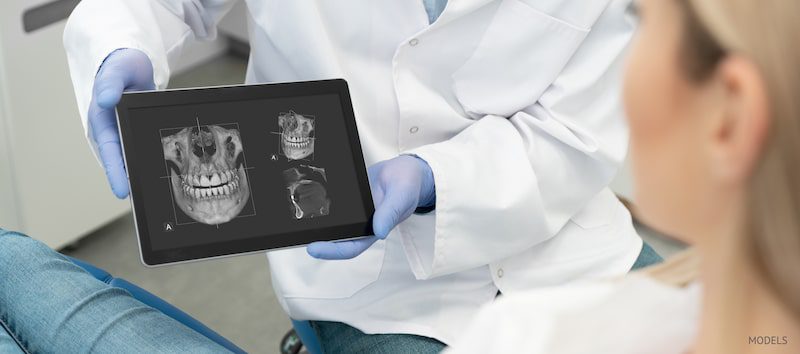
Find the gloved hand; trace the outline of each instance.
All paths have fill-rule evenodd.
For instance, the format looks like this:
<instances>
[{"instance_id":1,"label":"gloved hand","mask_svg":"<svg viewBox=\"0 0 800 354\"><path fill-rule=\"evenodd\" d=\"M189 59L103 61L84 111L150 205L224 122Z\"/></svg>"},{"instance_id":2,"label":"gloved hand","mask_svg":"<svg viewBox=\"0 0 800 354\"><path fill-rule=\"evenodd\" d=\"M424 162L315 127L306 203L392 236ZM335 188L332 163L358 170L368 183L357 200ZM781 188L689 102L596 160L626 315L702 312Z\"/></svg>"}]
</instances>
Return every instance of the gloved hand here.
<instances>
[{"instance_id":1,"label":"gloved hand","mask_svg":"<svg viewBox=\"0 0 800 354\"><path fill-rule=\"evenodd\" d=\"M118 49L107 56L95 77L91 101L88 112L88 122L92 133L91 137L95 142L109 182L113 192L118 198L122 199L128 196L129 190L117 126L115 108L119 102L123 91L134 90L151 90L155 88L152 63L145 53L135 49Z\"/></svg>"},{"instance_id":2,"label":"gloved hand","mask_svg":"<svg viewBox=\"0 0 800 354\"><path fill-rule=\"evenodd\" d=\"M369 181L375 206L375 212L373 216L373 226L374 236L362 239L334 242L315 242L308 245L307 252L313 257L323 259L349 259L359 255L379 239L384 239L395 226L407 218L419 207L427 207L435 205L435 189L433 173L428 163L419 157L408 155L402 155L392 159L380 162L369 167L368 171Z\"/></svg>"}]
</instances>

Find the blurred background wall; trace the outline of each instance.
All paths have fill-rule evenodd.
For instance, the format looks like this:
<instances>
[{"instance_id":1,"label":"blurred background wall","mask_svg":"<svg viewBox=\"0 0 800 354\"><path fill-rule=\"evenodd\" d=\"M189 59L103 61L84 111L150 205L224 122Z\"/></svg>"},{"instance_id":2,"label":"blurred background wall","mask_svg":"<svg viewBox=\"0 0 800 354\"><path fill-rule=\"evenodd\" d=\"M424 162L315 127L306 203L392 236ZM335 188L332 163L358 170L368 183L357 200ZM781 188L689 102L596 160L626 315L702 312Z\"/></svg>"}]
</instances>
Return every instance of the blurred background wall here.
<instances>
[{"instance_id":1,"label":"blurred background wall","mask_svg":"<svg viewBox=\"0 0 800 354\"><path fill-rule=\"evenodd\" d=\"M20 230L33 235L55 248L64 247L128 212L130 202L117 200L110 192L103 171L90 151L82 131L62 43L62 35L66 18L80 0L3 0L0 5L0 226ZM184 50L180 63L173 71L173 75L181 75L204 63L227 54L233 50L241 56L247 56L247 41L245 7L241 1L222 23L219 38L212 42L193 43Z\"/></svg>"}]
</instances>

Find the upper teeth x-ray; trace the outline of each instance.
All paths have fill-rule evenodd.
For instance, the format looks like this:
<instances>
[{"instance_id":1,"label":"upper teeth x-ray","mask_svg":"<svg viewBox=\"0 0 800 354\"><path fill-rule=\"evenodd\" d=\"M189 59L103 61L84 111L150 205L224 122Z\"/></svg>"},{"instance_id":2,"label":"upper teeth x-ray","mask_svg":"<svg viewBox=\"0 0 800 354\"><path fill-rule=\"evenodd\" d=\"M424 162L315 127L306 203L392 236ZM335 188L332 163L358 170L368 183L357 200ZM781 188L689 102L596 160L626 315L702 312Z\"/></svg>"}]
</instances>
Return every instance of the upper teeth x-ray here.
<instances>
[{"instance_id":1,"label":"upper teeth x-ray","mask_svg":"<svg viewBox=\"0 0 800 354\"><path fill-rule=\"evenodd\" d=\"M281 148L284 155L289 160L296 160L305 159L313 155L314 151L315 116L297 114L291 110L287 113L281 113L278 118L281 140Z\"/></svg>"},{"instance_id":2,"label":"upper teeth x-ray","mask_svg":"<svg viewBox=\"0 0 800 354\"><path fill-rule=\"evenodd\" d=\"M219 125L198 126L184 128L161 138L164 154L169 170L171 186L175 204L189 217L201 223L215 225L226 223L239 215L247 203L250 196L250 188L243 162L243 148L238 128L226 128Z\"/></svg>"},{"instance_id":3,"label":"upper teeth x-ray","mask_svg":"<svg viewBox=\"0 0 800 354\"><path fill-rule=\"evenodd\" d=\"M290 209L294 218L298 219L311 218L328 215L330 210L330 206L331 202L327 193L327 179L324 169L316 167L304 165L290 168L283 172L284 179L286 186L290 203Z\"/></svg>"}]
</instances>

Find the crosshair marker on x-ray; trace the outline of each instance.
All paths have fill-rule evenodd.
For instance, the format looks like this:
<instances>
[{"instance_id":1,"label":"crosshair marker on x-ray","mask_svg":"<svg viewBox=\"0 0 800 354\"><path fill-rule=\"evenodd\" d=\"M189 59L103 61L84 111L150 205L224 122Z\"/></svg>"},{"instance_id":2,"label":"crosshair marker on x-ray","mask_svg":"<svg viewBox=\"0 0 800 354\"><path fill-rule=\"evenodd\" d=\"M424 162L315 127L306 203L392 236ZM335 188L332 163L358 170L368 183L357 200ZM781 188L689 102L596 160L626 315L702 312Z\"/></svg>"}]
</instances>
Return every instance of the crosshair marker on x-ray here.
<instances>
[{"instance_id":1,"label":"crosshair marker on x-ray","mask_svg":"<svg viewBox=\"0 0 800 354\"><path fill-rule=\"evenodd\" d=\"M187 216L201 223L216 225L227 222L239 215L247 203L250 196L250 189L244 165L243 150L239 129L227 129L219 125L201 125L194 127L187 127L161 138L165 160L167 161L174 201Z\"/></svg>"},{"instance_id":2,"label":"crosshair marker on x-ray","mask_svg":"<svg viewBox=\"0 0 800 354\"><path fill-rule=\"evenodd\" d=\"M331 201L327 193L327 177L324 169L316 167L304 165L287 169L283 173L288 195L290 211L295 219L302 219L329 215Z\"/></svg>"},{"instance_id":3,"label":"crosshair marker on x-ray","mask_svg":"<svg viewBox=\"0 0 800 354\"><path fill-rule=\"evenodd\" d=\"M314 154L315 138L315 117L310 115L300 115L291 110L287 113L280 113L278 119L281 141L280 146L284 155L289 160L296 160L305 159Z\"/></svg>"}]
</instances>

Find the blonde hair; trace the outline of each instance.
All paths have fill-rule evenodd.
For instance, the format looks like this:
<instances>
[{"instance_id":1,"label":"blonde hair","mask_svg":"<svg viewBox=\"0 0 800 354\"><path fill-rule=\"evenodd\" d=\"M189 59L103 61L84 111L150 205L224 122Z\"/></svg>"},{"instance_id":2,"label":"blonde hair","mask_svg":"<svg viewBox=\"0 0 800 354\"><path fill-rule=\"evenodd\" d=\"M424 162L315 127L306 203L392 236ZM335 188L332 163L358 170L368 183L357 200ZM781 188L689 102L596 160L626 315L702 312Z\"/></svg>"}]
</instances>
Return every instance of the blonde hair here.
<instances>
[{"instance_id":1,"label":"blonde hair","mask_svg":"<svg viewBox=\"0 0 800 354\"><path fill-rule=\"evenodd\" d=\"M756 273L791 313L794 318L800 320L800 98L795 96L800 95L800 22L796 19L800 10L800 0L675 0L683 9L684 32L680 56L682 68L688 79L700 83L713 76L720 62L729 54L745 58L757 67L768 92L770 125L768 134L759 163L750 181L746 211L746 232L739 238L731 237L720 251L726 253L727 258L739 260L728 271L724 283L728 284L727 298L718 299L724 318L717 319L720 325L718 338L726 338L716 344L728 354L742 351L738 335L742 334L746 300L737 290L742 267L754 268ZM645 270L646 274L669 284L682 285L696 277L698 257L691 250L677 257L673 257L662 265Z\"/></svg>"},{"instance_id":2,"label":"blonde hair","mask_svg":"<svg viewBox=\"0 0 800 354\"><path fill-rule=\"evenodd\" d=\"M781 0L676 0L684 9L684 34L681 55L683 68L689 79L701 82L711 76L722 58L730 53L748 58L758 67L769 92L771 125L760 163L752 179L749 194L748 219L748 238L741 241L742 253L751 258L761 275L785 304L800 318L800 102L796 95L800 94L800 22L795 18L800 11L800 2ZM679 286L694 272L690 265L696 264L696 256L690 251L680 257L671 258L664 265L645 271L651 276Z\"/></svg>"},{"instance_id":3,"label":"blonde hair","mask_svg":"<svg viewBox=\"0 0 800 354\"><path fill-rule=\"evenodd\" d=\"M800 10L800 2L781 0L678 0L687 2L687 12L694 15L701 25L719 46L727 52L745 57L757 66L768 90L770 107L770 131L760 162L751 181L748 205L748 234L742 245L744 254L751 258L761 275L773 289L784 304L792 310L796 318L800 318L800 102L797 96L800 92L800 23L796 18ZM686 56L691 57L690 49L691 43L685 43ZM701 57L696 60L714 59ZM689 39L694 35L688 32Z\"/></svg>"}]
</instances>

